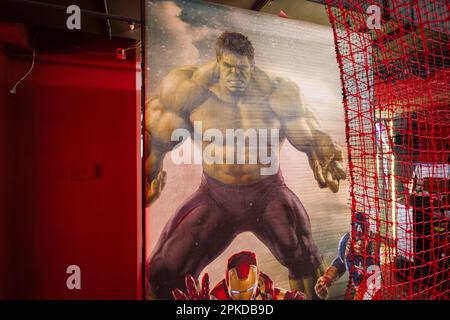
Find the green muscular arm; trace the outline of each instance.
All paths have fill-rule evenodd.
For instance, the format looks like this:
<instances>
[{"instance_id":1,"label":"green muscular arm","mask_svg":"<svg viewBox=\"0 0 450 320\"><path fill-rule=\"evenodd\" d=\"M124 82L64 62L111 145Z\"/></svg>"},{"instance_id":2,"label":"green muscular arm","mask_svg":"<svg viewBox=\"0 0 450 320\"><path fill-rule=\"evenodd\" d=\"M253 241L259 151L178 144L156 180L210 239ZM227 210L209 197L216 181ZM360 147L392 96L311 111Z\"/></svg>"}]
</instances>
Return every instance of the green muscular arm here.
<instances>
[{"instance_id":1,"label":"green muscular arm","mask_svg":"<svg viewBox=\"0 0 450 320\"><path fill-rule=\"evenodd\" d=\"M157 98L151 98L146 104L146 133L149 146L146 156L147 190L147 205L149 205L157 199L165 185L166 177L166 173L163 169L163 160L167 152L173 150L179 141L171 141L172 132L177 129L186 127L186 121L176 113L166 110Z\"/></svg>"},{"instance_id":2,"label":"green muscular arm","mask_svg":"<svg viewBox=\"0 0 450 320\"><path fill-rule=\"evenodd\" d=\"M308 157L310 166L312 170L320 188L329 188L334 192L339 191L339 180L345 179L346 175L343 165L342 151L329 134L321 130L317 119L306 104L303 96L298 87L295 83L279 78L275 80L275 89L271 97L271 104L274 111L279 117L282 123L284 132L289 142L298 150L306 153Z\"/></svg>"},{"instance_id":3,"label":"green muscular arm","mask_svg":"<svg viewBox=\"0 0 450 320\"><path fill-rule=\"evenodd\" d=\"M172 141L172 135L176 129L184 129L192 133L192 129L189 120L190 112L207 98L209 92L207 87L211 82L216 81L216 63L209 63L201 66L187 66L172 70L162 81L158 95L152 98L147 102L145 107L146 119L146 128L147 140L149 144L148 152L146 156L147 188L147 205L153 203L159 196L165 184L166 173L163 170L163 160L166 154L180 144L180 141Z\"/></svg>"}]
</instances>

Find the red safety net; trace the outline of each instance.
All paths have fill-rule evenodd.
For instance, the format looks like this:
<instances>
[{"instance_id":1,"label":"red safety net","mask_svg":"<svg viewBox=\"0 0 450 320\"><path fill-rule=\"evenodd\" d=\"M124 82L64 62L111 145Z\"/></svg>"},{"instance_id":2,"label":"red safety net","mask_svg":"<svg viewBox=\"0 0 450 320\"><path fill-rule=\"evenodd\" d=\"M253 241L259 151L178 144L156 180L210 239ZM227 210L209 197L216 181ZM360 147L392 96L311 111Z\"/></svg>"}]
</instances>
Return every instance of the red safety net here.
<instances>
[{"instance_id":1,"label":"red safety net","mask_svg":"<svg viewBox=\"0 0 450 320\"><path fill-rule=\"evenodd\" d=\"M326 0L328 12L333 29L338 62L340 67L346 118L346 126L351 184L352 224L352 243L349 256L351 268L347 298L366 299L448 299L450 294L449 226L450 222L450 168L449 155L450 113L449 0L394 0L362 1Z\"/></svg>"}]
</instances>

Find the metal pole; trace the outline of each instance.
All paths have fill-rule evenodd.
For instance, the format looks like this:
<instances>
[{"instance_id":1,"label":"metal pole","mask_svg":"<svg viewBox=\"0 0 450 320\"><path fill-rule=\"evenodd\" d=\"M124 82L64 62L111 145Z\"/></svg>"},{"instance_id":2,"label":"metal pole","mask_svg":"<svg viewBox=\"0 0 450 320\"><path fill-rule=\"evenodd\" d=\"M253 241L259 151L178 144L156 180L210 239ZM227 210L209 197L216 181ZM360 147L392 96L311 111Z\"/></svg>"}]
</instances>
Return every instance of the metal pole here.
<instances>
[{"instance_id":1,"label":"metal pole","mask_svg":"<svg viewBox=\"0 0 450 320\"><path fill-rule=\"evenodd\" d=\"M106 20L107 24L107 28L110 40L111 38L112 40L112 29L111 25L110 20L108 17ZM109 15L109 9L107 0L104 0L105 13L108 15Z\"/></svg>"}]
</instances>

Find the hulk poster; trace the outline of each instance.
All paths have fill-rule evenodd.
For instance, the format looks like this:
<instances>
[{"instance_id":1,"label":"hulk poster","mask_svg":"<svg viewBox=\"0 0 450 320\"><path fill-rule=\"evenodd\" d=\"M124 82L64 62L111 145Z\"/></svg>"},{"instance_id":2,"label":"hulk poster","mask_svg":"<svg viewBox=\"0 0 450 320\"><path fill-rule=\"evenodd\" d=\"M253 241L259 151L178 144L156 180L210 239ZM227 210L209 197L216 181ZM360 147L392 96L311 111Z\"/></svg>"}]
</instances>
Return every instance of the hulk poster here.
<instances>
[{"instance_id":1,"label":"hulk poster","mask_svg":"<svg viewBox=\"0 0 450 320\"><path fill-rule=\"evenodd\" d=\"M336 259L341 238L350 228L344 118L339 77L331 31L328 27L197 1L147 1L146 64L146 129L148 140L146 159L147 191L146 230L148 298L154 299L298 299L343 298L348 278L344 271L333 277L333 284L325 288L323 278Z\"/></svg>"}]
</instances>

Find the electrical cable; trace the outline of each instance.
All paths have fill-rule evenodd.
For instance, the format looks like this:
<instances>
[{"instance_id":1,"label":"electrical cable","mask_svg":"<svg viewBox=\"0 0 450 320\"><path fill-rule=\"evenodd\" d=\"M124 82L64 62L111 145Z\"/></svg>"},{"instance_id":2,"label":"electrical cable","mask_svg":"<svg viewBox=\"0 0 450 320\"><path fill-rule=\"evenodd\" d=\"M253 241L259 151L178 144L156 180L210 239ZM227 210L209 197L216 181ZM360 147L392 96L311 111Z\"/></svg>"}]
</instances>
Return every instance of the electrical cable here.
<instances>
[{"instance_id":1,"label":"electrical cable","mask_svg":"<svg viewBox=\"0 0 450 320\"><path fill-rule=\"evenodd\" d=\"M114 55L117 53L115 52L94 52L86 49L78 45L74 45L75 47L79 49L85 53L93 55L99 55L101 56L106 55L104 56L110 55ZM141 41L139 41L134 45L132 45L124 49L125 52L131 50L135 50L141 47Z\"/></svg>"},{"instance_id":2,"label":"electrical cable","mask_svg":"<svg viewBox=\"0 0 450 320\"><path fill-rule=\"evenodd\" d=\"M26 74L23 75L15 84L10 90L10 94L14 95L16 94L16 90L18 86L21 82L27 78L34 68L35 65L36 49L33 49L33 54L32 63L29 69Z\"/></svg>"}]
</instances>

